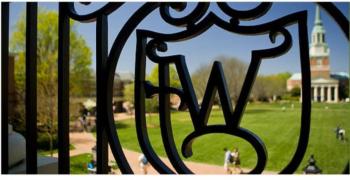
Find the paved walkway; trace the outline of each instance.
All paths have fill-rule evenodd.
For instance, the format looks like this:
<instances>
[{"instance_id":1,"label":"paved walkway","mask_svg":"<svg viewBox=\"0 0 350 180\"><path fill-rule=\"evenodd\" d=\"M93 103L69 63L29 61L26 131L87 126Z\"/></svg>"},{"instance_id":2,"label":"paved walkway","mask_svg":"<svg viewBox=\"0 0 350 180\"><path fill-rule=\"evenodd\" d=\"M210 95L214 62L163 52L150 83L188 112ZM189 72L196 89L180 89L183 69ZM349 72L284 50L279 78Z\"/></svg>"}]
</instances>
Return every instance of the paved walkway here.
<instances>
[{"instance_id":1,"label":"paved walkway","mask_svg":"<svg viewBox=\"0 0 350 180\"><path fill-rule=\"evenodd\" d=\"M82 132L84 133L70 133L70 143L74 145L75 149L70 151L70 155L72 156L85 153L91 153L91 148L96 145L95 144L95 137L90 133ZM186 162L185 160L185 163L194 173L199 174L225 174L225 172L222 166L213 165L198 163L190 162ZM141 171L138 164L138 158L140 154L140 153L132 151L125 149L123 149L127 159L129 163L135 174L141 174ZM171 164L167 158L160 158L163 162L174 170L171 165ZM150 166L148 169L148 173L151 174L158 174L153 167ZM110 149L109 152L109 158L110 160L114 160L113 154L112 153ZM268 174L274 174L271 172L265 172ZM242 169L246 172L249 170L247 170ZM57 154L53 155L57 157Z\"/></svg>"}]
</instances>

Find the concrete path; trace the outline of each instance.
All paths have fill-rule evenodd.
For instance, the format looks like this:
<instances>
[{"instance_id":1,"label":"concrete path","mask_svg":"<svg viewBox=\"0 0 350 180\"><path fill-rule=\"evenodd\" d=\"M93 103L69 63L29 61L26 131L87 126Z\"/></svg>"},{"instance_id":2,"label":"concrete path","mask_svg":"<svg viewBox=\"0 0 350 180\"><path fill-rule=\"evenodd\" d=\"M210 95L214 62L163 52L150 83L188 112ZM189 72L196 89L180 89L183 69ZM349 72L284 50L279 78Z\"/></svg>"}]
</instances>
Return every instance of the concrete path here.
<instances>
[{"instance_id":1,"label":"concrete path","mask_svg":"<svg viewBox=\"0 0 350 180\"><path fill-rule=\"evenodd\" d=\"M92 153L91 149L96 143L95 137L90 133L82 132L84 133L70 133L70 143L74 145L75 149L70 151L70 156L74 156L79 154L88 153ZM194 173L199 174L225 174L225 172L223 168L223 166L212 165L200 163L188 162L185 161L185 163ZM125 149L123 149L126 157L129 163L135 174L141 174L141 171L138 164L138 158L140 154L140 153L132 151ZM167 166L172 168L175 171L172 167L171 164L167 158L161 158L161 159ZM156 170L152 167L150 166L148 169L148 174L158 174ZM114 160L114 158L112 153L110 149L109 150L109 160ZM266 172L266 174L275 174L277 173L270 172ZM243 171L247 172L249 170L243 169ZM57 157L57 154L53 155Z\"/></svg>"}]
</instances>

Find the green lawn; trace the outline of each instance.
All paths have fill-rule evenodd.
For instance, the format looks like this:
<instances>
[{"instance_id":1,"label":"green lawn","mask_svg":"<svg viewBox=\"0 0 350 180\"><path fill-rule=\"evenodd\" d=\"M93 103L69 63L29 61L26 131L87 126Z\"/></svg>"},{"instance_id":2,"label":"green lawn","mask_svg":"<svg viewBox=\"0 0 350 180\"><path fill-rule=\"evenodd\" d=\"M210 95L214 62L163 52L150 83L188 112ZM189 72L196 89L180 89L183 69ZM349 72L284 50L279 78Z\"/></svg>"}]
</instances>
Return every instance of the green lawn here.
<instances>
[{"instance_id":1,"label":"green lawn","mask_svg":"<svg viewBox=\"0 0 350 180\"><path fill-rule=\"evenodd\" d=\"M92 154L88 153L84 153L86 154L75 155L77 156L72 156L70 159L70 173L73 174L87 174L88 172L87 168L87 164L91 161L92 157Z\"/></svg>"},{"instance_id":2,"label":"green lawn","mask_svg":"<svg viewBox=\"0 0 350 180\"><path fill-rule=\"evenodd\" d=\"M266 169L272 171L280 171L290 160L295 151L299 135L300 125L300 104L296 102L293 110L290 104L277 104L249 104L241 122L241 127L248 129L258 135L264 142L268 152L268 161ZM339 124L346 129L348 139L349 139L350 125L349 119L350 109L350 104L321 104L317 103L312 106L312 110L311 131L309 144L306 155L297 172L301 173L303 167L307 164L307 160L312 153L315 156L318 166L326 173L334 174L342 172L346 163L349 159L349 140L345 143L336 140L334 131L335 127ZM193 156L186 160L189 161L202 162L211 164L222 165L224 154L223 148L227 147L231 149L234 147L239 147L242 167L247 168L252 168L255 166L257 157L255 151L248 142L242 139L228 135L216 134L202 136L196 140L193 145ZM187 135L193 131L193 127L188 112L172 112L172 127L179 152L181 147L182 142ZM122 143L123 147L133 150L140 151L139 145L137 140L134 119L117 122L118 133ZM160 134L160 130L158 122L158 115L147 119L149 126L148 131L152 145L159 156L166 156ZM224 120L220 108L212 111L208 124L223 124ZM285 111L281 110L283 106L287 107Z\"/></svg>"}]
</instances>

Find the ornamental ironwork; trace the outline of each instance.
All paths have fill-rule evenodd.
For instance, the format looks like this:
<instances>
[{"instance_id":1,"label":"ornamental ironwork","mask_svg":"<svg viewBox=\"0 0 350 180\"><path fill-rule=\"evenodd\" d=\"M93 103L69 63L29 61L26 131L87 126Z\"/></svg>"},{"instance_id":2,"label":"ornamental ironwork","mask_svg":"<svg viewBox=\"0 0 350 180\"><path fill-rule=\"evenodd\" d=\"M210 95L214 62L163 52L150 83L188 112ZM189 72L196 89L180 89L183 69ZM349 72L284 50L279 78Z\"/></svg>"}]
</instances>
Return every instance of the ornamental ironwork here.
<instances>
[{"instance_id":1,"label":"ornamental ironwork","mask_svg":"<svg viewBox=\"0 0 350 180\"><path fill-rule=\"evenodd\" d=\"M135 119L138 139L141 149L153 167L161 174L190 174L194 173L183 163L180 153L186 158L192 156L192 145L196 138L213 133L219 133L242 138L252 145L257 155L257 165L248 173L255 174L262 173L266 166L268 155L264 142L253 131L241 126L241 120L261 62L265 59L280 56L288 52L292 45L292 37L287 27L291 25L296 25L298 29L298 44L300 53L299 58L302 77L302 107L301 111L299 140L295 152L290 161L279 173L288 174L295 172L303 158L308 144L310 129L311 99L311 86L307 26L307 11L301 11L289 14L267 23L255 25L241 25L243 21L252 21L268 13L272 3L264 2L252 9L244 11L235 9L224 2L216 3L221 11L231 18L227 21L209 10L210 3L200 1L193 10L182 17L173 17L169 11L174 10L180 12L186 9L186 3L181 2L173 3L147 2L137 9L125 23L116 37L108 53L108 16L119 9L124 3L116 2L108 3L96 11L82 15L76 12L74 3L62 2L59 6L59 53L58 57L59 85L58 103L59 159L59 173L69 173L69 25L70 19L85 23L96 22L97 127L97 173L108 173L108 143L122 173L129 174L133 172L123 151L118 136L118 130L115 125L112 106L114 74L116 70L121 52L132 33L136 33L135 86ZM167 43L189 41L204 33L215 25L228 33L250 36L262 34L267 34L274 45L272 48L253 50L248 70L235 108L232 107L224 73L220 62L215 62L212 68L202 104L199 105L194 90L186 63L191 60L180 54L165 56L160 56L158 52L166 52L168 48ZM157 155L151 145L147 131L145 111L145 99L155 95L159 95L159 110L161 134L166 153L175 171L166 165ZM180 108L186 106L189 110L194 131L187 136L182 144L181 152L177 151L173 136L170 113L170 94L177 94L181 100ZM36 43L37 3L27 3L27 59L31 59L27 69L27 85L36 83L35 67L36 63ZM166 34L144 29L137 29L138 25L151 13L158 10L162 20L172 26L179 27L180 31L173 33ZM9 3L2 3L2 68L2 72L6 73L8 54ZM26 93L29 97L26 102L28 123L26 127L29 134L36 134L36 96L35 92L36 86L32 85L27 88ZM8 152L7 129L7 99L2 99L2 173L7 173L7 156ZM349 23L345 16L331 3L318 3L338 24L348 39L349 37ZM219 94L225 121L225 125L208 125L208 120L216 93ZM37 173L36 151L36 136L31 136L27 144L27 155L31 154L27 159L27 173ZM159 85L154 85L145 80L146 64L149 60L159 65ZM171 87L169 81L169 65L175 65L181 84L181 88ZM2 79L2 98L6 97L7 80ZM274 42L277 36L283 36L283 42L278 44Z\"/></svg>"}]
</instances>

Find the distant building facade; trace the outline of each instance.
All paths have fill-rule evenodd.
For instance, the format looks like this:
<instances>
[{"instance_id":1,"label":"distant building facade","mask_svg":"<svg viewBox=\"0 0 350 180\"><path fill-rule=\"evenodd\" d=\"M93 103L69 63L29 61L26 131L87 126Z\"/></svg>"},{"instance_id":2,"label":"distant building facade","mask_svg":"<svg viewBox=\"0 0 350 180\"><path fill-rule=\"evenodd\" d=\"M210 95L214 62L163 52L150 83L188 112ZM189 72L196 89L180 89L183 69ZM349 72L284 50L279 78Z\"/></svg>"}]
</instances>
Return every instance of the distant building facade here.
<instances>
[{"instance_id":1,"label":"distant building facade","mask_svg":"<svg viewBox=\"0 0 350 180\"><path fill-rule=\"evenodd\" d=\"M312 31L310 48L309 52L310 56L311 80L311 97L314 102L339 102L339 80L332 77L336 77L330 73L330 65L329 58L330 50L326 42L325 37L325 30L322 23L320 15L320 11L318 6L316 6L316 13L314 26ZM287 90L289 91L296 87L301 88L301 73L294 73L287 81ZM343 74L341 73L333 73L336 74Z\"/></svg>"},{"instance_id":2,"label":"distant building facade","mask_svg":"<svg viewBox=\"0 0 350 180\"><path fill-rule=\"evenodd\" d=\"M117 113L121 112L125 112L125 109L123 108L123 104L125 101L124 94L124 90L125 86L134 82L134 74L130 72L118 72L120 73L115 73L113 91L113 98L114 112Z\"/></svg>"}]
</instances>

